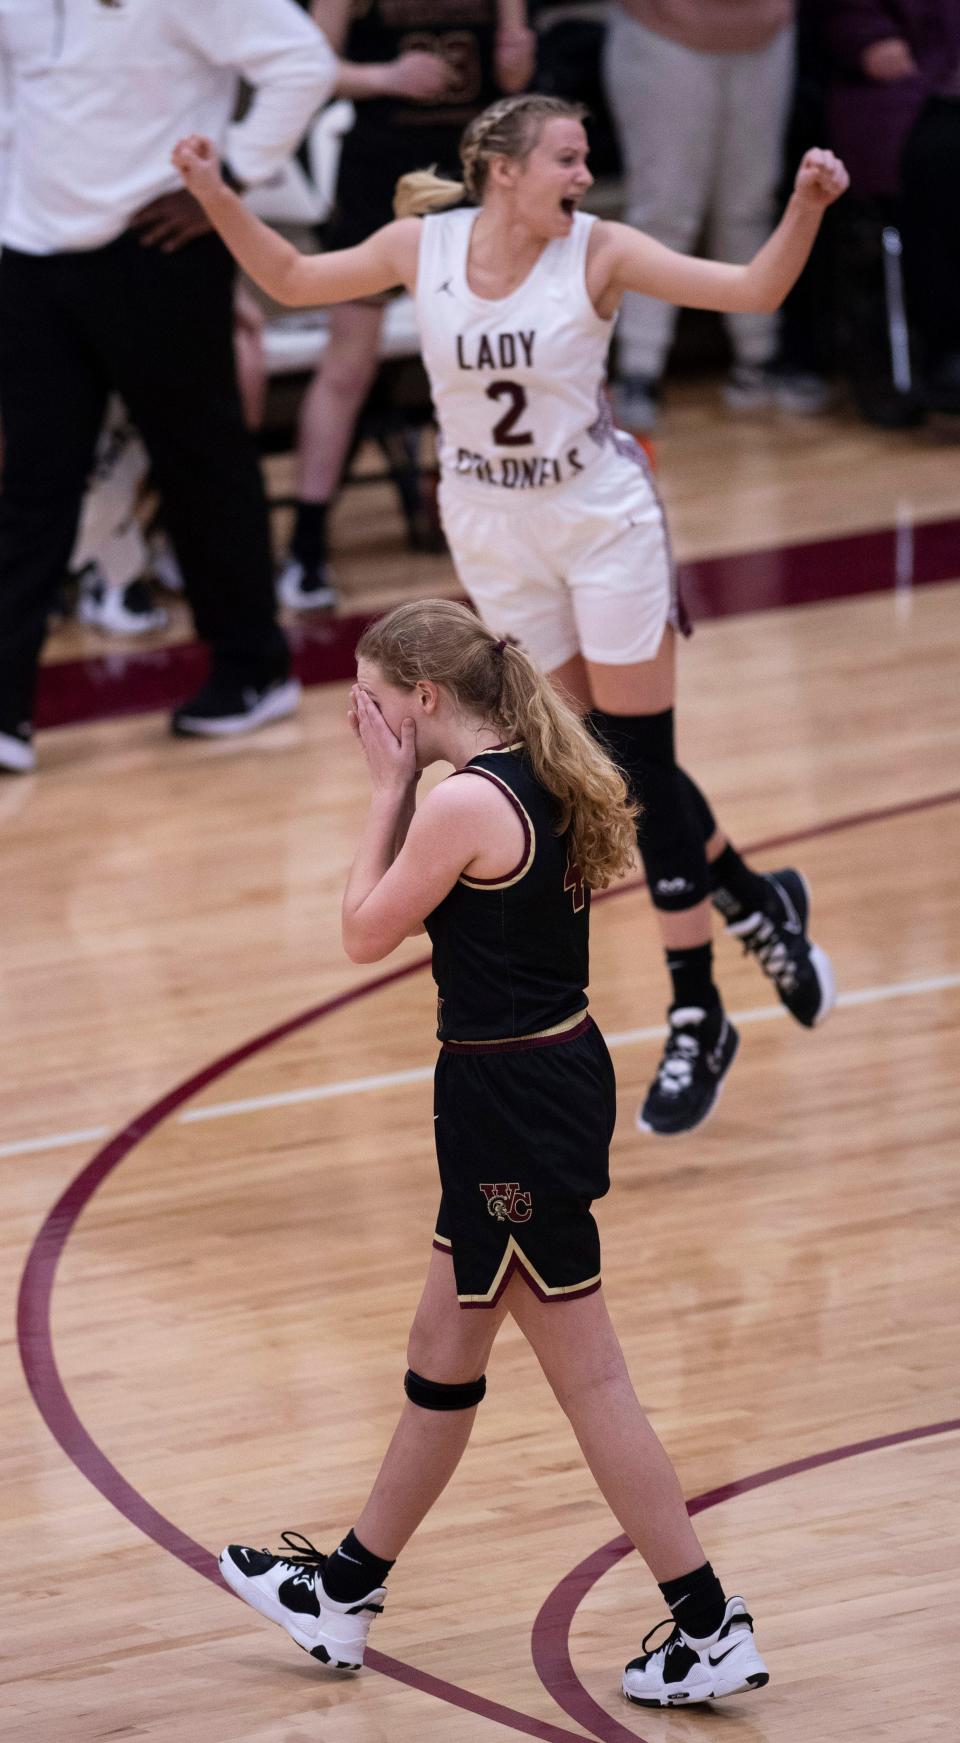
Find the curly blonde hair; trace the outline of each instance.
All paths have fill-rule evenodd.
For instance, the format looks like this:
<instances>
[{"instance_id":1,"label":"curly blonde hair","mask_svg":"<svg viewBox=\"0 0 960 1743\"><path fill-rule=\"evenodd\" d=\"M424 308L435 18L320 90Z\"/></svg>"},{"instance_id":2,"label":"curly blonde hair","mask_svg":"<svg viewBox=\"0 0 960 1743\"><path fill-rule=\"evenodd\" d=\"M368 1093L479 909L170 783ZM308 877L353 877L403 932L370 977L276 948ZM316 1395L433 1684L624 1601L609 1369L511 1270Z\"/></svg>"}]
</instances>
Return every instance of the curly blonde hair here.
<instances>
[{"instance_id":1,"label":"curly blonde hair","mask_svg":"<svg viewBox=\"0 0 960 1743\"><path fill-rule=\"evenodd\" d=\"M394 203L395 217L417 216L449 208L467 199L476 205L482 201L491 159L499 155L523 163L533 149L546 122L552 119L584 120L588 112L582 104L535 93L500 98L475 117L468 125L461 138L459 150L464 179L458 182L438 177L433 168L416 171L401 177L396 184Z\"/></svg>"},{"instance_id":2,"label":"curly blonde hair","mask_svg":"<svg viewBox=\"0 0 960 1743\"><path fill-rule=\"evenodd\" d=\"M574 711L517 645L497 639L465 605L439 598L400 605L366 629L357 645L357 657L373 662L389 684L411 691L418 682L429 681L442 685L460 707L487 720L506 744L522 741L534 776L558 803L557 835L570 831L576 859L587 885L602 889L634 868L636 856L636 820L639 808L630 797L623 777Z\"/></svg>"}]
</instances>

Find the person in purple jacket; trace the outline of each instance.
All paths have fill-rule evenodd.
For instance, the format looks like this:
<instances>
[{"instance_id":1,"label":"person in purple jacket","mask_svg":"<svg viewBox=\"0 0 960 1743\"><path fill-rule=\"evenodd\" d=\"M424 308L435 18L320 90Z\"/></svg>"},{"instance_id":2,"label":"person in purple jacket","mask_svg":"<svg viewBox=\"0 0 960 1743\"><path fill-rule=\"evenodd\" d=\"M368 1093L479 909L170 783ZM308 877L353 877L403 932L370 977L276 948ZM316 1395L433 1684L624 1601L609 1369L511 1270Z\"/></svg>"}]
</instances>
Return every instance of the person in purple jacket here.
<instances>
[{"instance_id":1,"label":"person in purple jacket","mask_svg":"<svg viewBox=\"0 0 960 1743\"><path fill-rule=\"evenodd\" d=\"M903 239L909 314L919 340L924 379L923 402L929 410L960 414L960 9L955 0L819 0L823 37L834 71L830 105L831 144L849 166L854 199L877 200L889 211L895 200Z\"/></svg>"}]
</instances>

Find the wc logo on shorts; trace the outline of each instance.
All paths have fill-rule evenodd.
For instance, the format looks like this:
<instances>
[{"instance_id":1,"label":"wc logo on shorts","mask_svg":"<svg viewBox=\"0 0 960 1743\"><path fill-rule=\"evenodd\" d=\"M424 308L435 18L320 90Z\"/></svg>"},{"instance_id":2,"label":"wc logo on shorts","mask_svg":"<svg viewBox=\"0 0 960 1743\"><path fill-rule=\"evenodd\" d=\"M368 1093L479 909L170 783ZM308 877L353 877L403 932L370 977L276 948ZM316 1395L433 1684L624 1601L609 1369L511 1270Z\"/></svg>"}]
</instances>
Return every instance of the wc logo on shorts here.
<instances>
[{"instance_id":1,"label":"wc logo on shorts","mask_svg":"<svg viewBox=\"0 0 960 1743\"><path fill-rule=\"evenodd\" d=\"M519 1183L480 1183L480 1189L486 1198L488 1213L497 1220L521 1223L530 1220L532 1213L532 1195L528 1192L520 1192Z\"/></svg>"}]
</instances>

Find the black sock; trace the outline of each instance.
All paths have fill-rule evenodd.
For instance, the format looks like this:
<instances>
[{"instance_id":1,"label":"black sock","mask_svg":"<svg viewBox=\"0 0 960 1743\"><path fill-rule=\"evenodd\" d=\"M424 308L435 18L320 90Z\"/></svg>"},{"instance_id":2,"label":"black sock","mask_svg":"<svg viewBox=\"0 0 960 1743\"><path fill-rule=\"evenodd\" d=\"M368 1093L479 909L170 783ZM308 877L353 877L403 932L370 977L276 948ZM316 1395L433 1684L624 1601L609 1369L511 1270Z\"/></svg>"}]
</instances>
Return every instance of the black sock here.
<instances>
[{"instance_id":1,"label":"black sock","mask_svg":"<svg viewBox=\"0 0 960 1743\"><path fill-rule=\"evenodd\" d=\"M713 945L708 942L700 946L687 949L668 949L666 953L667 966L672 980L674 1005L700 1007L708 1011L720 1004L719 995L712 978Z\"/></svg>"},{"instance_id":2,"label":"black sock","mask_svg":"<svg viewBox=\"0 0 960 1743\"><path fill-rule=\"evenodd\" d=\"M365 1597L372 1589L383 1584L394 1563L375 1556L362 1545L351 1529L338 1547L328 1558L322 1574L323 1587L328 1596L339 1602L350 1603Z\"/></svg>"},{"instance_id":3,"label":"black sock","mask_svg":"<svg viewBox=\"0 0 960 1743\"><path fill-rule=\"evenodd\" d=\"M702 1639L715 1633L723 1623L727 1597L709 1562L705 1562L702 1566L683 1576L660 1584L660 1589L676 1621L686 1634L696 1639Z\"/></svg>"},{"instance_id":4,"label":"black sock","mask_svg":"<svg viewBox=\"0 0 960 1743\"><path fill-rule=\"evenodd\" d=\"M295 556L306 566L315 566L325 561L327 556L327 523L328 503L301 501L297 503L296 518L291 548Z\"/></svg>"},{"instance_id":5,"label":"black sock","mask_svg":"<svg viewBox=\"0 0 960 1743\"><path fill-rule=\"evenodd\" d=\"M713 903L727 919L735 921L753 913L765 911L769 903L770 890L763 877L751 869L729 843L708 867Z\"/></svg>"}]
</instances>

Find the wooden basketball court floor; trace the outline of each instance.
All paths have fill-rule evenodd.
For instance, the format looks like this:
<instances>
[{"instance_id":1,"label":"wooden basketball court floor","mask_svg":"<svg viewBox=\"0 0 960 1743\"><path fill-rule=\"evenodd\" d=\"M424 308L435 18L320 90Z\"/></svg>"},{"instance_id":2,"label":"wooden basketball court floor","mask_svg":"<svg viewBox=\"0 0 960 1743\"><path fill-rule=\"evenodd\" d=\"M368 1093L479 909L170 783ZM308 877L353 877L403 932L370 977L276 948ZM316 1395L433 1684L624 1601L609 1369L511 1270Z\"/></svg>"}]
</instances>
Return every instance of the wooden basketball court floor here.
<instances>
[{"instance_id":1,"label":"wooden basketball court floor","mask_svg":"<svg viewBox=\"0 0 960 1743\"><path fill-rule=\"evenodd\" d=\"M145 1738L191 1743L506 1743L517 1736L610 1743L921 1743L958 1736L960 1140L960 688L960 550L952 579L703 623L682 655L681 749L735 839L768 867L796 862L812 881L815 934L835 959L840 1005L822 1031L797 1029L732 941L717 937L720 979L743 1043L718 1113L700 1134L664 1144L636 1132L632 1113L656 1061L666 992L647 896L634 885L595 905L591 1006L612 1042L621 1095L611 1194L599 1208L606 1289L640 1395L675 1460L707 1549L729 1589L745 1593L773 1676L768 1690L705 1710L641 1713L618 1696L618 1672L664 1609L650 1576L625 1546L525 1345L508 1325L495 1348L473 1442L449 1490L397 1565L367 1670L329 1675L219 1585L214 1554L228 1538L272 1545L290 1527L329 1547L354 1518L400 1405L405 1336L427 1262L437 1189L431 1139L432 983L417 941L377 968L351 967L338 948L338 902L365 796L363 772L345 731L343 685L310 690L300 716L239 745L172 743L157 715L43 734L39 775L0 786L4 850L3 1114L0 1123L0 1274L9 1314L2 1369L3 1669L0 1733L15 1740ZM960 515L955 456L841 426L813 439L802 506L796 462L758 426L711 475L716 551L892 522L894 498L877 480L895 453L899 518ZM711 550L691 431L681 421L666 471L682 545ZM440 561L423 567L433 591L450 580ZM822 443L847 455L826 477Z\"/></svg>"}]
</instances>

